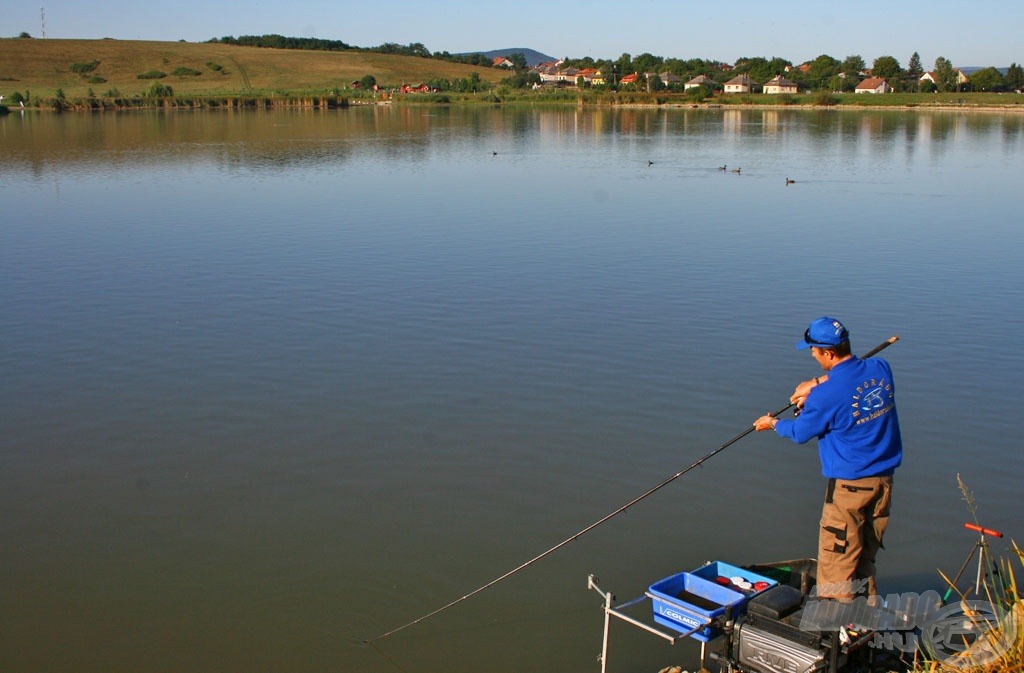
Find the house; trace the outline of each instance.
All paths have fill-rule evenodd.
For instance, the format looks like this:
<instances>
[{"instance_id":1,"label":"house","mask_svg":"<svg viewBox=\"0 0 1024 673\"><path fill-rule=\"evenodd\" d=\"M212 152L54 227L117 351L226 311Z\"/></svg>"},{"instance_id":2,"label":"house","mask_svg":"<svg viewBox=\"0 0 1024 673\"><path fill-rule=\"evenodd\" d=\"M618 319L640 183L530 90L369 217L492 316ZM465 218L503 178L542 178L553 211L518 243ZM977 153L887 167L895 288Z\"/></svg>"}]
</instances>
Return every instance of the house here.
<instances>
[{"instance_id":1,"label":"house","mask_svg":"<svg viewBox=\"0 0 1024 673\"><path fill-rule=\"evenodd\" d=\"M726 94L733 93L750 93L754 84L754 83L749 76L744 74L737 76L725 83L724 87L724 91Z\"/></svg>"},{"instance_id":2,"label":"house","mask_svg":"<svg viewBox=\"0 0 1024 673\"><path fill-rule=\"evenodd\" d=\"M543 64L535 67L532 71L538 75L542 83L550 84L555 83L563 79L562 75L556 64Z\"/></svg>"},{"instance_id":3,"label":"house","mask_svg":"<svg viewBox=\"0 0 1024 673\"><path fill-rule=\"evenodd\" d=\"M780 75L776 75L772 80L770 80L763 85L763 93L768 94L796 94L798 89L797 84L785 78Z\"/></svg>"},{"instance_id":4,"label":"house","mask_svg":"<svg viewBox=\"0 0 1024 673\"><path fill-rule=\"evenodd\" d=\"M513 62L512 62L507 58L503 56L499 56L492 59L492 67L500 67L509 69L513 69L515 67Z\"/></svg>"},{"instance_id":5,"label":"house","mask_svg":"<svg viewBox=\"0 0 1024 673\"><path fill-rule=\"evenodd\" d=\"M595 76L600 76L601 83L603 84L603 75L601 75L599 71L593 68L585 68L577 71L576 80L580 79L581 77L586 84L598 83L594 81Z\"/></svg>"},{"instance_id":6,"label":"house","mask_svg":"<svg viewBox=\"0 0 1024 673\"><path fill-rule=\"evenodd\" d=\"M635 72L624 76L619 79L619 84L624 85L637 85L639 78L638 72Z\"/></svg>"},{"instance_id":7,"label":"house","mask_svg":"<svg viewBox=\"0 0 1024 673\"><path fill-rule=\"evenodd\" d=\"M428 85L423 83L419 83L415 84L402 84L400 88L400 92L405 94L412 93L429 93L430 89Z\"/></svg>"},{"instance_id":8,"label":"house","mask_svg":"<svg viewBox=\"0 0 1024 673\"><path fill-rule=\"evenodd\" d=\"M784 69L786 73L792 72L795 70L806 74L810 72L811 67L810 63L804 63L798 66L787 65Z\"/></svg>"},{"instance_id":9,"label":"house","mask_svg":"<svg viewBox=\"0 0 1024 673\"><path fill-rule=\"evenodd\" d=\"M927 81L937 85L938 83L938 77L935 71L930 71L924 73L919 79L919 81L923 82ZM960 69L956 69L955 71L957 86L968 83L970 81L968 76Z\"/></svg>"},{"instance_id":10,"label":"house","mask_svg":"<svg viewBox=\"0 0 1024 673\"><path fill-rule=\"evenodd\" d=\"M884 78L867 78L859 83L855 89L855 93L882 94L892 92L892 88Z\"/></svg>"},{"instance_id":11,"label":"house","mask_svg":"<svg viewBox=\"0 0 1024 673\"><path fill-rule=\"evenodd\" d=\"M705 86L712 89L716 83L714 80L704 75L700 75L688 81L684 85L684 91L699 87L700 86Z\"/></svg>"},{"instance_id":12,"label":"house","mask_svg":"<svg viewBox=\"0 0 1024 673\"><path fill-rule=\"evenodd\" d=\"M667 71L658 74L655 76L659 77L664 84L669 87L673 87L677 86L682 82L681 78L673 73Z\"/></svg>"}]
</instances>

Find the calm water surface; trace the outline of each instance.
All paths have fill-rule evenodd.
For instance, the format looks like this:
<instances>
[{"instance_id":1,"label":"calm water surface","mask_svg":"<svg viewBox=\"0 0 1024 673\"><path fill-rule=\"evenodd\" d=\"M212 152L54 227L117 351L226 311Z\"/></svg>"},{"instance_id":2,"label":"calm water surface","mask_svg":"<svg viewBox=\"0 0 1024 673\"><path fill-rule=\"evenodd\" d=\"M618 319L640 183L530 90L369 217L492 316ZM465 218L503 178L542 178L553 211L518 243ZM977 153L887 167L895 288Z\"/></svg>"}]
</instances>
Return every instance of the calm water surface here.
<instances>
[{"instance_id":1,"label":"calm water surface","mask_svg":"<svg viewBox=\"0 0 1024 673\"><path fill-rule=\"evenodd\" d=\"M895 333L903 339L885 353L896 371L906 453L880 577L884 592L941 586L937 568L954 574L973 543L956 474L973 490L982 524L1021 539L1022 272L1021 177L1024 172L1024 115L823 111L372 108L322 112L0 116L0 461L0 660L4 671L277 671L444 672L599 671L601 597L585 588L589 572L625 601L658 579L715 558L737 564L813 555L822 484L815 448L752 435L629 511L485 593L369 647L361 643L466 594L570 536L741 432L761 413L784 405L794 383L817 373L808 355L792 348L810 319L827 313L844 319L861 353ZM624 624L613 626L610 670L639 673L696 661L696 644L669 645Z\"/></svg>"}]
</instances>

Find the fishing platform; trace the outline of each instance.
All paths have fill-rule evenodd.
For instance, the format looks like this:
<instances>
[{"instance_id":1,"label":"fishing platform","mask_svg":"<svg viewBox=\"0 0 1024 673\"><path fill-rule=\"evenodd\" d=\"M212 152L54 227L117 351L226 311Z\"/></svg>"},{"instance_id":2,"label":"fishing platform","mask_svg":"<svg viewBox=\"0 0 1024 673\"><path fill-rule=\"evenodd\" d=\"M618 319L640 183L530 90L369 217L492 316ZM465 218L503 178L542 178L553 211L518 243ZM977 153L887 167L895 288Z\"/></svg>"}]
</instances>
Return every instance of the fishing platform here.
<instances>
[{"instance_id":1,"label":"fishing platform","mask_svg":"<svg viewBox=\"0 0 1024 673\"><path fill-rule=\"evenodd\" d=\"M604 630L600 660L602 673L607 673L610 629L613 617L674 644L689 637L701 643L700 670L706 672L709 661L714 661L720 671L731 673L860 673L901 668L889 656L871 646L875 633L845 625L832 629L807 628L808 622L804 619L808 598L813 598L817 565L813 558L739 567L720 561L710 561L698 568L667 577L651 584L643 595L614 606L615 595L601 588L595 575L588 576L588 587L604 597ZM831 601L814 601L814 607L830 606Z\"/></svg>"}]
</instances>

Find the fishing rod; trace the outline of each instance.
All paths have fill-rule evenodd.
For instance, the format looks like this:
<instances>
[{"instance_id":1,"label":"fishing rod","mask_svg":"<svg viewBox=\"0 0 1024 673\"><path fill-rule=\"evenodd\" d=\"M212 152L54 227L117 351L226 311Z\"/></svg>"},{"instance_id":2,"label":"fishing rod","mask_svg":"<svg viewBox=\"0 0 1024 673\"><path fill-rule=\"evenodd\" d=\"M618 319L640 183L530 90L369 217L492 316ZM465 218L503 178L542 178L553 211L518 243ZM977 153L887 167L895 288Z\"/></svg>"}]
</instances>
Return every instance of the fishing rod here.
<instances>
[{"instance_id":1,"label":"fishing rod","mask_svg":"<svg viewBox=\"0 0 1024 673\"><path fill-rule=\"evenodd\" d=\"M705 462L754 431L755 427L751 426L709 453L635 498L554 546L493 580L433 611L403 625L363 642L363 644L369 644L388 637L437 615L463 602L510 577L579 538L648 497L690 471L700 466ZM870 358L899 340L899 335L894 335L863 355L862 359ZM777 417L795 405L791 402L771 415Z\"/></svg>"}]
</instances>

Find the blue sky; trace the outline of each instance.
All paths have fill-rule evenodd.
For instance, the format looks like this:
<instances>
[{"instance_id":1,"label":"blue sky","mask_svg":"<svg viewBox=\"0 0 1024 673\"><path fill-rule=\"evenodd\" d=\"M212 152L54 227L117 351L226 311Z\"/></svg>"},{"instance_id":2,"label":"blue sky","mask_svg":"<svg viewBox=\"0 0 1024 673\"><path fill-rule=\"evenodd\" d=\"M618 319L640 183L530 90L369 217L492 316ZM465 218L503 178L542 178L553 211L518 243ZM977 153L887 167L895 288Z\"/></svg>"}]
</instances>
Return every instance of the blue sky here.
<instances>
[{"instance_id":1,"label":"blue sky","mask_svg":"<svg viewBox=\"0 0 1024 673\"><path fill-rule=\"evenodd\" d=\"M697 57L732 62L743 56L782 57L798 64L824 53L839 59L857 53L870 65L877 56L892 55L905 67L911 54L918 51L925 69L930 69L936 57L945 56L957 66L1003 66L1024 61L1024 42L1019 33L1024 21L1024 2L981 0L970 3L942 0L866 1L842 3L787 0L710 2L655 0L568 2L564 0L519 0L507 3L478 0L369 0L177 0L167 3L120 0L0 0L0 37L13 37L24 31L37 38L42 36L40 8L44 7L47 38L99 38L204 41L216 36L272 33L340 40L358 46L419 42L432 51L457 52L526 47L557 57L617 58L623 53L685 58Z\"/></svg>"}]
</instances>

